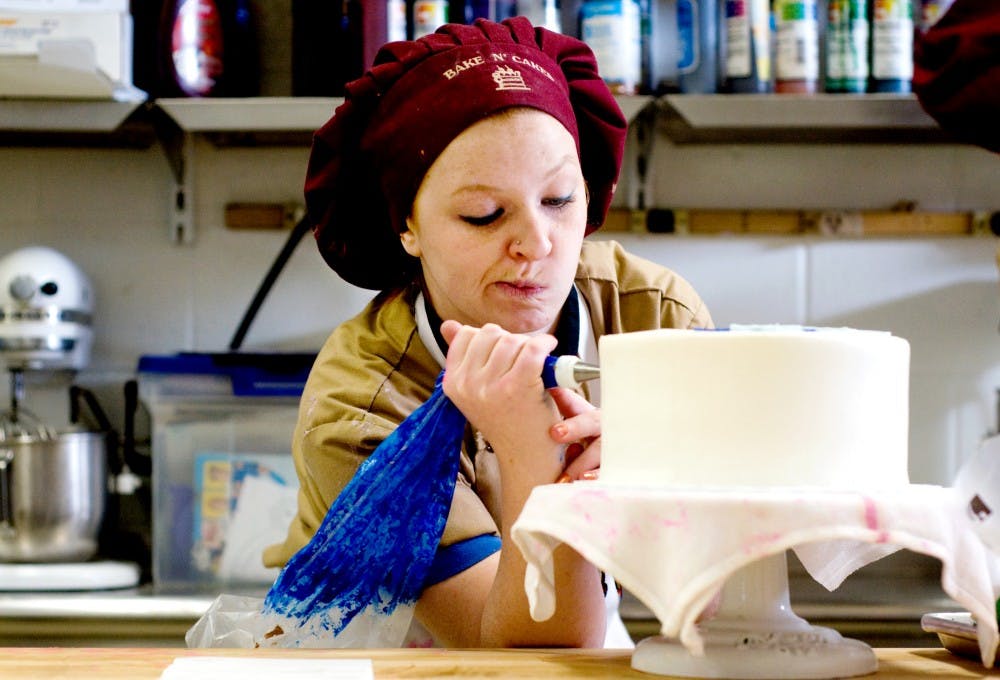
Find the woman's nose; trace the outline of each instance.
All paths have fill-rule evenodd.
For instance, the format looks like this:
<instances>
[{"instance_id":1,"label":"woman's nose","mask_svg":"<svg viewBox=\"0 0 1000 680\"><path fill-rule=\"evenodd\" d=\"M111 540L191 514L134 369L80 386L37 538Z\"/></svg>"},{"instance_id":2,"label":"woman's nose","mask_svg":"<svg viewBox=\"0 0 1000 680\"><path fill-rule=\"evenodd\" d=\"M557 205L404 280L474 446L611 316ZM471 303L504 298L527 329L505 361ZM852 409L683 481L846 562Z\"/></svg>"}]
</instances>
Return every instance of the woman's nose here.
<instances>
[{"instance_id":1,"label":"woman's nose","mask_svg":"<svg viewBox=\"0 0 1000 680\"><path fill-rule=\"evenodd\" d=\"M509 249L512 257L518 258L539 259L548 255L552 248L552 241L550 237L548 223L539 215L531 213L518 226L511 238Z\"/></svg>"}]
</instances>

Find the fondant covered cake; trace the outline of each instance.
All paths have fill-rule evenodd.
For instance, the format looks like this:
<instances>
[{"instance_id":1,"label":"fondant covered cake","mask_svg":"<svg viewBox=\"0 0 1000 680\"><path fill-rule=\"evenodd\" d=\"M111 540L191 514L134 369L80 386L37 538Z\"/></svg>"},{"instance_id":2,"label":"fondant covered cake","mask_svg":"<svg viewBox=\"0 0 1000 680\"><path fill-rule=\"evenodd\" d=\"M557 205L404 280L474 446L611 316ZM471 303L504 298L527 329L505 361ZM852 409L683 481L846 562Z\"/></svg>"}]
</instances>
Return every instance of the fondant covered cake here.
<instances>
[{"instance_id":1,"label":"fondant covered cake","mask_svg":"<svg viewBox=\"0 0 1000 680\"><path fill-rule=\"evenodd\" d=\"M602 422L602 484L666 487L679 486L814 486L841 489L871 489L907 485L909 343L886 332L845 329L818 329L789 326L768 326L707 330L659 330L602 336L600 343Z\"/></svg>"}]
</instances>

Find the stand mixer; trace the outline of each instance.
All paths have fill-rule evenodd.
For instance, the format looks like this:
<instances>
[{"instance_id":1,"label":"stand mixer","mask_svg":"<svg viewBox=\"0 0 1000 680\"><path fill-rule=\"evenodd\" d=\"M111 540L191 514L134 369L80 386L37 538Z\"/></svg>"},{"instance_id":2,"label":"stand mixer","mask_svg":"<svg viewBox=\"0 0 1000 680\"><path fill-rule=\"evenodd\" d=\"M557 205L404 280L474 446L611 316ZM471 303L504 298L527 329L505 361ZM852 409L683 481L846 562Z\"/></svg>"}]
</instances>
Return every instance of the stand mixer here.
<instances>
[{"instance_id":1,"label":"stand mixer","mask_svg":"<svg viewBox=\"0 0 1000 680\"><path fill-rule=\"evenodd\" d=\"M0 358L10 373L10 408L0 413L0 590L69 590L133 585L137 580L137 566L91 560L96 554L108 493L108 434L75 428L59 430L44 423L25 407L25 383L73 375L89 361L92 342L93 293L88 278L71 260L52 248L33 246L15 251L0 259Z\"/></svg>"},{"instance_id":2,"label":"stand mixer","mask_svg":"<svg viewBox=\"0 0 1000 680\"><path fill-rule=\"evenodd\" d=\"M51 248L29 247L14 252L0 260L0 356L10 372L10 409L0 416L0 441L35 435L50 439L56 435L22 407L25 393L25 371L75 371L84 367L89 359L92 343L91 319L93 306L91 286L85 274L69 259Z\"/></svg>"}]
</instances>

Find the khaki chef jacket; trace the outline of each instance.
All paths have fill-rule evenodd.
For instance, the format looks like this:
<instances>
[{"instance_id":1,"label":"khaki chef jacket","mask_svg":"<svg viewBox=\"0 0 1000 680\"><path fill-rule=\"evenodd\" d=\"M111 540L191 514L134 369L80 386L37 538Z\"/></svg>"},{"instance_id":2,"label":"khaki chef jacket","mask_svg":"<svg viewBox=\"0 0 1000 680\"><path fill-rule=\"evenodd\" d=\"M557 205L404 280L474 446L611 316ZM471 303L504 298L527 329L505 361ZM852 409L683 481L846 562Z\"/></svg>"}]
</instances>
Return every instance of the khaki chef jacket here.
<instances>
[{"instance_id":1,"label":"khaki chef jacket","mask_svg":"<svg viewBox=\"0 0 1000 680\"><path fill-rule=\"evenodd\" d=\"M335 329L321 350L305 386L291 446L300 485L297 512L284 542L265 549L264 561L267 566L281 566L311 539L338 493L345 487L361 463L406 417L429 397L441 367L419 338L413 305L418 289L378 296L362 313ZM586 241L574 282L587 309L595 339L607 334L648 329L711 327L710 313L692 287L680 276L661 266L628 253L613 241ZM500 476L494 455L468 427L463 447L454 497L441 543L446 545L485 534L498 534Z\"/></svg>"}]
</instances>

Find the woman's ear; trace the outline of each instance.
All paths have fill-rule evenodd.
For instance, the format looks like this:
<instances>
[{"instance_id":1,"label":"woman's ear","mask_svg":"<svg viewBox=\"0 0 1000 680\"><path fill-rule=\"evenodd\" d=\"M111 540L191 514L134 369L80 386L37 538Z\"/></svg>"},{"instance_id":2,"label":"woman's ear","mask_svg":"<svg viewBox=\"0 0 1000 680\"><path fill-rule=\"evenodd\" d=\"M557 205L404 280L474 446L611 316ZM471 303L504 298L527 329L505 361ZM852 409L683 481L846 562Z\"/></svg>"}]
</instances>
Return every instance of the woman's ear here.
<instances>
[{"instance_id":1,"label":"woman's ear","mask_svg":"<svg viewBox=\"0 0 1000 680\"><path fill-rule=\"evenodd\" d=\"M410 256L419 258L421 254L417 236L412 227L412 218L408 217L406 220L406 231L402 232L399 237L403 248Z\"/></svg>"}]
</instances>

